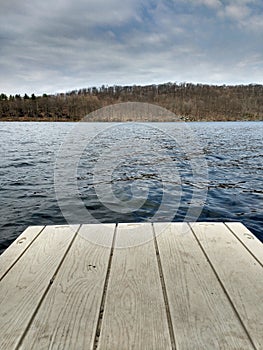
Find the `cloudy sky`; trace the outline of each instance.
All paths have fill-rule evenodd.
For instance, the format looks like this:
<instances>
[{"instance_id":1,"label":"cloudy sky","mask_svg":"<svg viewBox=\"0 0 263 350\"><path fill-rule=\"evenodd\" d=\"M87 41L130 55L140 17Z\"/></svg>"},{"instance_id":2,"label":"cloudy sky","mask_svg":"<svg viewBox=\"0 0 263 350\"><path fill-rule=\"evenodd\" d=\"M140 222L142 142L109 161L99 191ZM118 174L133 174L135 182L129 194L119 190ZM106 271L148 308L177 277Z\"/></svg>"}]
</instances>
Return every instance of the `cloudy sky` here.
<instances>
[{"instance_id":1,"label":"cloudy sky","mask_svg":"<svg viewBox=\"0 0 263 350\"><path fill-rule=\"evenodd\" d=\"M161 83L170 81L175 82L195 82L214 84L234 84L263 83L263 0L257 0L55 0L22 0L0 0L0 91L8 94L23 93L34 94L52 93L93 86L120 84L124 85Z\"/></svg>"}]
</instances>

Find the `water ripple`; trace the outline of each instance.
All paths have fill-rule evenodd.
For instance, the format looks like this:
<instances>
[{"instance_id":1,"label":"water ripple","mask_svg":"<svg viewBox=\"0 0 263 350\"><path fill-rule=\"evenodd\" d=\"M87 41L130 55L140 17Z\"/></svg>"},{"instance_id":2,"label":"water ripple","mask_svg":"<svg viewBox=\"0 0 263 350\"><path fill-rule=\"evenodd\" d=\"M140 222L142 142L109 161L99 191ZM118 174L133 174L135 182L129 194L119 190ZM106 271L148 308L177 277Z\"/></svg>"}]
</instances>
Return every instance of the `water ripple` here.
<instances>
[{"instance_id":1,"label":"water ripple","mask_svg":"<svg viewBox=\"0 0 263 350\"><path fill-rule=\"evenodd\" d=\"M182 221L188 210L194 188L208 188L207 198L199 220L216 221L241 221L263 241L262 225L263 221L263 151L263 122L191 123L190 123L202 145L208 163L209 177L208 182L201 179L197 183L192 181L192 175L187 156L178 151L175 143L164 138L158 140L160 146L169 156L180 175L180 181L174 179L172 172L163 182L158 172L160 166L169 173L170 165L166 158L155 155L150 162L146 161L140 143L151 141L151 136L138 133L137 138L138 144L131 158L127 159L116 168L110 181L102 177L101 182L112 187L117 198L128 201L131 196L131 189L134 181L143 194L148 187L149 193L142 207L134 212L125 214L112 211L107 206L107 199L103 205L96 195L95 187L100 184L93 181L93 168L101 152L109 147L111 143L121 139L121 135L113 135L108 131L106 140L94 140L92 149L83 154L78 167L77 180L80 198L92 215L101 222L113 222L148 221L159 207L163 196L170 186L181 191L180 204L173 221ZM54 166L57 153L65 137L74 125L70 123L6 123L0 123L0 212L1 216L0 229L0 253L29 225L64 224L65 220L57 204L54 186ZM165 210L172 210L174 203L167 203ZM159 217L165 219L167 213L163 212ZM175 124L171 123L168 127L173 128ZM153 146L156 140L152 138Z\"/></svg>"}]
</instances>

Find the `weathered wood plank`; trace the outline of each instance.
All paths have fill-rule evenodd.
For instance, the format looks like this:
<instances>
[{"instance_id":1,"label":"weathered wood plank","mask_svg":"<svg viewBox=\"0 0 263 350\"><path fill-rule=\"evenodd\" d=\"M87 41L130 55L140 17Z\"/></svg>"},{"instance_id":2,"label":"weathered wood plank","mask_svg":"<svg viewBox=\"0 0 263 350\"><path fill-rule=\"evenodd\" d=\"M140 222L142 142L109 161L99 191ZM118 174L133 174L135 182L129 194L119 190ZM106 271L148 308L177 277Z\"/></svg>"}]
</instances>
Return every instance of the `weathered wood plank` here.
<instances>
[{"instance_id":1,"label":"weathered wood plank","mask_svg":"<svg viewBox=\"0 0 263 350\"><path fill-rule=\"evenodd\" d=\"M162 290L153 238L152 228L150 224L131 225L125 224L120 224L117 229L116 246L126 245L125 241L131 243L134 236L137 243L139 234L143 235L143 239L149 242L145 244L124 249L116 249L113 254L112 263L105 305L104 314L98 346L99 349L171 349L171 344Z\"/></svg>"},{"instance_id":2,"label":"weathered wood plank","mask_svg":"<svg viewBox=\"0 0 263 350\"><path fill-rule=\"evenodd\" d=\"M253 349L249 339L245 333L241 324L230 304L213 271L190 229L186 223L173 223L169 224L155 223L154 225L167 294L176 343L176 350L201 349L223 349L227 350L234 349L244 350Z\"/></svg>"},{"instance_id":3,"label":"weathered wood plank","mask_svg":"<svg viewBox=\"0 0 263 350\"><path fill-rule=\"evenodd\" d=\"M154 241L153 240L153 233L152 228L150 228L151 224L137 223L127 223L123 224L119 224L118 229L120 233L119 235L118 233L118 238L115 243L115 248L127 248L132 247L139 246L145 243Z\"/></svg>"},{"instance_id":4,"label":"weathered wood plank","mask_svg":"<svg viewBox=\"0 0 263 350\"><path fill-rule=\"evenodd\" d=\"M30 226L8 247L0 257L0 281L3 277L8 271L16 262L30 245L38 235L44 227L45 226Z\"/></svg>"},{"instance_id":5,"label":"weathered wood plank","mask_svg":"<svg viewBox=\"0 0 263 350\"><path fill-rule=\"evenodd\" d=\"M41 300L49 286L50 282L67 250L79 226L47 226L26 252L4 278L0 283L0 350L8 349L9 350L15 348L34 314Z\"/></svg>"},{"instance_id":6,"label":"weathered wood plank","mask_svg":"<svg viewBox=\"0 0 263 350\"><path fill-rule=\"evenodd\" d=\"M229 297L234 307L252 340L256 349L263 349L263 305L262 301L263 289L263 270L261 266L227 227L222 223L213 224L209 223L195 223L191 225L202 247L206 253Z\"/></svg>"},{"instance_id":7,"label":"weathered wood plank","mask_svg":"<svg viewBox=\"0 0 263 350\"><path fill-rule=\"evenodd\" d=\"M100 331L98 347L102 349L171 349L170 334L175 334L176 350L192 349L263 349L263 314L262 297L263 292L262 245L241 223L195 223L190 225L195 233L186 231L187 224L154 223L157 236L156 240L160 254L157 258L151 224L119 224L113 257L105 297L104 288L115 225L83 225L74 240L78 227L59 226L48 227L41 232L42 227L27 229L0 258L0 323L0 349L6 349L93 349L96 329ZM103 301L104 313L100 314L101 301ZM162 272L164 276L163 286L159 277ZM165 303L168 299L169 308L165 309ZM162 269L158 268L158 259Z\"/></svg>"},{"instance_id":8,"label":"weathered wood plank","mask_svg":"<svg viewBox=\"0 0 263 350\"><path fill-rule=\"evenodd\" d=\"M226 225L234 234L246 247L257 260L263 265L263 244L241 223L235 222L228 222L230 223L225 223Z\"/></svg>"},{"instance_id":9,"label":"weathered wood plank","mask_svg":"<svg viewBox=\"0 0 263 350\"><path fill-rule=\"evenodd\" d=\"M42 304L29 329L19 349L35 349L39 350L43 349L76 349L80 350L93 349L94 342L97 324L108 265L115 226L113 223L108 225L83 225L80 230L73 244L55 278L54 282ZM104 242L108 242L108 247L99 246L90 242L102 235Z\"/></svg>"}]
</instances>

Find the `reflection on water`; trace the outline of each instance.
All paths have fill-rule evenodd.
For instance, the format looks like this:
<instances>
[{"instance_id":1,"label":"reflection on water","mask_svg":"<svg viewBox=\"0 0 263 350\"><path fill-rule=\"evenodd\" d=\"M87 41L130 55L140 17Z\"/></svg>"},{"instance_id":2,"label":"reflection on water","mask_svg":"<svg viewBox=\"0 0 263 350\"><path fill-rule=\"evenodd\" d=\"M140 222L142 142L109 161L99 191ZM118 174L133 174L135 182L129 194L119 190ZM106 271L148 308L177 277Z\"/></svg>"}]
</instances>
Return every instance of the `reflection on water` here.
<instances>
[{"instance_id":1,"label":"reflection on water","mask_svg":"<svg viewBox=\"0 0 263 350\"><path fill-rule=\"evenodd\" d=\"M178 148L175 140L157 132L146 132L142 124L141 130L137 127L134 137L136 144L131 155L116 162L117 154L108 154L109 162L116 164L109 180L106 163L99 176L94 180L94 167L101 154L113 145L117 140L121 141L124 136L120 133L111 133L111 128L105 133L103 138L95 138L81 157L76 175L79 195L90 214L100 222L121 222L150 220L158 210L166 192L177 191L178 208L174 214L174 221L183 221L195 189L205 186L208 190L207 197L199 220L222 221L241 221L263 241L263 210L262 206L263 192L262 176L263 172L263 122L223 122L219 123L188 123L199 141L208 165L208 179L194 181L190 163L187 155ZM65 220L58 205L54 188L54 167L56 156L65 137L75 125L71 123L6 123L0 123L0 152L1 156L0 169L0 209L1 215L0 228L0 252L4 250L28 225L63 224ZM98 198L95 187L102 185L106 188L111 188L115 196L121 201L129 201L133 195L133 187L135 182L142 194L148 193L141 207L131 213L124 213L112 210L107 205L107 193L103 204ZM159 213L158 220L165 220L174 210L173 197ZM145 143L152 145L154 152L146 151L143 147ZM163 127L170 129L175 128L177 124L169 123ZM135 129L132 123L128 125L125 133L129 134L129 127ZM155 152L158 147L163 152ZM89 124L89 129L94 126ZM161 175L165 172L165 178Z\"/></svg>"}]
</instances>

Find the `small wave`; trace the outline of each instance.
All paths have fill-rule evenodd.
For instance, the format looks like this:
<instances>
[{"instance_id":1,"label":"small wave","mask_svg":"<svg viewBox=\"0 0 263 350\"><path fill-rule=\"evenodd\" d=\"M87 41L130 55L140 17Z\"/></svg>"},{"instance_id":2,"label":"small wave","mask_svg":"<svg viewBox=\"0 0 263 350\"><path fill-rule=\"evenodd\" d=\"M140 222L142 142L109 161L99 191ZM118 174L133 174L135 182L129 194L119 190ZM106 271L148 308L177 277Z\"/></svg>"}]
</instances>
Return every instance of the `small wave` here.
<instances>
[{"instance_id":1,"label":"small wave","mask_svg":"<svg viewBox=\"0 0 263 350\"><path fill-rule=\"evenodd\" d=\"M35 163L25 162L19 162L21 163L13 164L11 166L16 168L27 167L33 167L37 165Z\"/></svg>"}]
</instances>

